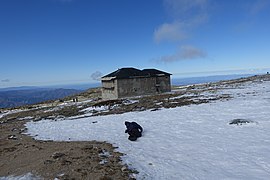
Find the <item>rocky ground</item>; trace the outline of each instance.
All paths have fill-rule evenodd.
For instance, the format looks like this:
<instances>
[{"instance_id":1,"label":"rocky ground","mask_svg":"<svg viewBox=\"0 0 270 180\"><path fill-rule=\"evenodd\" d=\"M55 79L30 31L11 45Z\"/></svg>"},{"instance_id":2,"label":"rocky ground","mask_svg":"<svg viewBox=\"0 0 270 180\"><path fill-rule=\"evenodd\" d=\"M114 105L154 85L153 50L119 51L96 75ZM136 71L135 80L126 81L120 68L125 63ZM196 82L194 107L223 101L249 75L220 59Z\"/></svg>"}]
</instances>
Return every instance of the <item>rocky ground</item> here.
<instances>
[{"instance_id":1,"label":"rocky ground","mask_svg":"<svg viewBox=\"0 0 270 180\"><path fill-rule=\"evenodd\" d=\"M24 121L13 121L1 124L0 145L0 177L14 175L23 175L28 173L48 179L55 179L53 178L63 179L130 179L129 176L132 172L123 165L121 163L120 157L122 154L115 151L115 147L107 143L94 141L90 142L63 142L41 141L37 141L28 136L22 134L24 131Z\"/></svg>"},{"instance_id":2,"label":"rocky ground","mask_svg":"<svg viewBox=\"0 0 270 180\"><path fill-rule=\"evenodd\" d=\"M65 142L37 141L23 133L26 131L24 124L28 121L38 121L42 119L71 119L76 120L76 118L92 116L123 113L133 111L141 111L148 110L155 111L164 108L170 108L187 105L205 103L218 100L226 100L232 97L228 94L216 94L217 90L223 89L234 88L240 86L244 83L251 83L255 81L259 81L270 80L270 75L262 75L252 77L214 83L201 84L181 87L173 87L172 93L161 94L150 96L137 97L108 101L102 101L100 97L101 96L100 89L91 89L75 97L69 97L56 101L50 101L40 104L26 106L10 109L0 109L0 159L0 177L24 175L28 173L46 179L132 179L132 174L137 172L131 170L125 165L121 163L121 153L117 152L117 148L105 142L98 142L94 141L88 142ZM76 98L79 102L74 102Z\"/></svg>"}]
</instances>

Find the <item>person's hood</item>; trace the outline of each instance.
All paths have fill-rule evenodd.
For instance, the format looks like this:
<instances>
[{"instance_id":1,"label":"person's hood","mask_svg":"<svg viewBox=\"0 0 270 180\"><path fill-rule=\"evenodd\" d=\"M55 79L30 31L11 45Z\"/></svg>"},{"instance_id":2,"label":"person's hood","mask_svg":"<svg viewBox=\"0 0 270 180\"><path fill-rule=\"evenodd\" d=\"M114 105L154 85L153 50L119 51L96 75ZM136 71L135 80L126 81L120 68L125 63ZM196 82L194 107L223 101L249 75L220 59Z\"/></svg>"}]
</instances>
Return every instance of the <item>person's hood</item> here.
<instances>
[{"instance_id":1,"label":"person's hood","mask_svg":"<svg viewBox=\"0 0 270 180\"><path fill-rule=\"evenodd\" d=\"M128 126L131 124L130 122L126 121L125 120L125 125Z\"/></svg>"}]
</instances>

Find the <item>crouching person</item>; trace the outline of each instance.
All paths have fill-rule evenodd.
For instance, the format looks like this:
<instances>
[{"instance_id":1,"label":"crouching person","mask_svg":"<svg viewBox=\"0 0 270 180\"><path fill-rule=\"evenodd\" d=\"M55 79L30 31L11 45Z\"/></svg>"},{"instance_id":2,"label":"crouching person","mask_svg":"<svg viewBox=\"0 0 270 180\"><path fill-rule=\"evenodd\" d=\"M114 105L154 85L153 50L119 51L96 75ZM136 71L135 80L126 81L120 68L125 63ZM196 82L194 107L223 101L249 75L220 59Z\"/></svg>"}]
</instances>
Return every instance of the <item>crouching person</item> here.
<instances>
[{"instance_id":1,"label":"crouching person","mask_svg":"<svg viewBox=\"0 0 270 180\"><path fill-rule=\"evenodd\" d=\"M127 128L125 132L126 133L130 134L129 135L129 138L127 138L131 141L136 141L137 139L138 138L142 136L143 129L140 125L135 122L131 122L125 121L126 128Z\"/></svg>"}]
</instances>

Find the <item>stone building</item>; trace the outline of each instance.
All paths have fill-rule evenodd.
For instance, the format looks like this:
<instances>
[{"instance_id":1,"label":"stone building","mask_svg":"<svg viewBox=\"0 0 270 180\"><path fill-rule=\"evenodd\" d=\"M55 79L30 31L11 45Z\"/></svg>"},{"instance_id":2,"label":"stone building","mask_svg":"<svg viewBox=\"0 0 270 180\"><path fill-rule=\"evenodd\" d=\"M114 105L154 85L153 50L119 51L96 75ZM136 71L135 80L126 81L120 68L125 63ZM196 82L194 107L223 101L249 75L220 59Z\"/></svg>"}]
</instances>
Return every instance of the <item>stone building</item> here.
<instances>
[{"instance_id":1,"label":"stone building","mask_svg":"<svg viewBox=\"0 0 270 180\"><path fill-rule=\"evenodd\" d=\"M101 82L102 80L102 97L104 100L115 99L119 98L135 96L156 94L166 92L170 92L171 88L170 73L169 73L154 69L145 69L141 70L133 68L121 68L107 75L102 77Z\"/></svg>"}]
</instances>

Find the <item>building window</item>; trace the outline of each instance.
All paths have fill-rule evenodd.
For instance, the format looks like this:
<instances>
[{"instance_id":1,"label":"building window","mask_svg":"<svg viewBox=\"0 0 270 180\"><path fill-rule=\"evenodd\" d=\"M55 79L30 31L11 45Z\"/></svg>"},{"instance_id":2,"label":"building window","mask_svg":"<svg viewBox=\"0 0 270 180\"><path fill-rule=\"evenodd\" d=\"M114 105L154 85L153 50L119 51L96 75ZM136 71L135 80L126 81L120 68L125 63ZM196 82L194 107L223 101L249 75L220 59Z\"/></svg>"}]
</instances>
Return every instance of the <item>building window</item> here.
<instances>
[{"instance_id":1,"label":"building window","mask_svg":"<svg viewBox=\"0 0 270 180\"><path fill-rule=\"evenodd\" d=\"M104 90L114 90L114 87L103 87Z\"/></svg>"}]
</instances>

